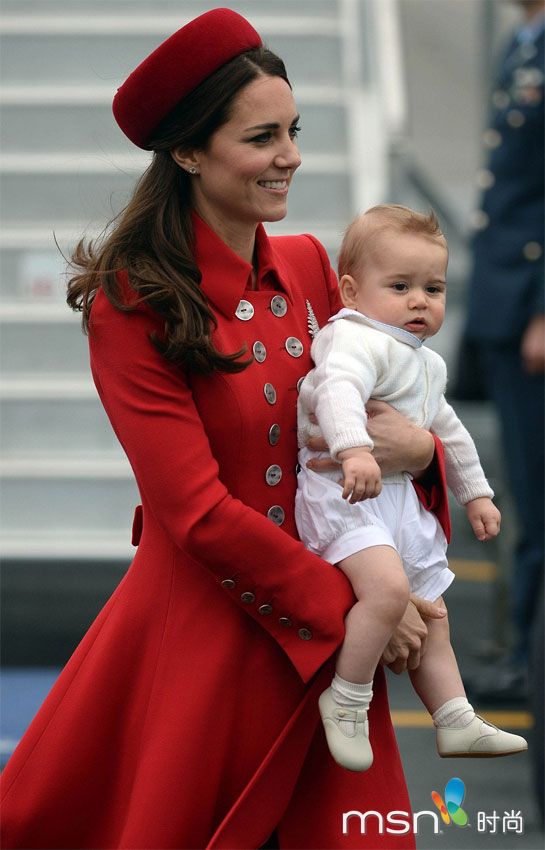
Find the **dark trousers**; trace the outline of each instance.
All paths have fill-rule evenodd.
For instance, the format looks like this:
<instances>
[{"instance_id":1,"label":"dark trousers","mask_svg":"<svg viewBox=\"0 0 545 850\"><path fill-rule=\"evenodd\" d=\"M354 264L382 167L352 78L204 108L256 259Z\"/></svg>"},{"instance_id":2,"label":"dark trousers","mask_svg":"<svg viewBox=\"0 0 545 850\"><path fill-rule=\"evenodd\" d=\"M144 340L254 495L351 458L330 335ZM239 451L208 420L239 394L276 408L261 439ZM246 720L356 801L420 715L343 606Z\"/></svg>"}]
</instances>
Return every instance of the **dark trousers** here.
<instances>
[{"instance_id":1,"label":"dark trousers","mask_svg":"<svg viewBox=\"0 0 545 850\"><path fill-rule=\"evenodd\" d=\"M497 410L501 429L504 465L516 508L519 533L513 566L511 588L511 606L513 621L516 631L515 662L527 662L529 643L544 568L545 513L544 496L545 466L544 455L544 418L545 404L543 375L530 375L523 368L518 345L479 345L479 353L485 376L488 393Z\"/></svg>"}]
</instances>

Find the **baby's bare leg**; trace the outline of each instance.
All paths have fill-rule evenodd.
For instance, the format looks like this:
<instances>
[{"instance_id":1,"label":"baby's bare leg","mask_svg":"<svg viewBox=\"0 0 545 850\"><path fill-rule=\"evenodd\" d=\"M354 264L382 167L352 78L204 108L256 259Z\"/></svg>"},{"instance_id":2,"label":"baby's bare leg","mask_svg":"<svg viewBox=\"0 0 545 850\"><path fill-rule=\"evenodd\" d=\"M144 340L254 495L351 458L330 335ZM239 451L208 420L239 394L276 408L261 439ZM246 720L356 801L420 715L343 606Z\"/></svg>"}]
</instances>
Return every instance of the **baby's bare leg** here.
<instances>
[{"instance_id":1,"label":"baby's bare leg","mask_svg":"<svg viewBox=\"0 0 545 850\"><path fill-rule=\"evenodd\" d=\"M450 640L449 622L447 617L427 621L428 635L425 653L418 668L408 672L414 688L431 715L449 700L459 697L466 697L465 691L454 652ZM443 600L441 596L434 604L440 604L446 607Z\"/></svg>"},{"instance_id":2,"label":"baby's bare leg","mask_svg":"<svg viewBox=\"0 0 545 850\"><path fill-rule=\"evenodd\" d=\"M398 554L392 547L381 545L362 550L337 563L349 579L358 600L346 617L346 635L338 656L335 676L330 687L319 697L319 707L330 751L336 761L345 768L356 771L368 770L374 760L369 738L367 713L372 697L372 680L378 662L394 628L402 617L408 603L408 583Z\"/></svg>"},{"instance_id":3,"label":"baby's bare leg","mask_svg":"<svg viewBox=\"0 0 545 850\"><path fill-rule=\"evenodd\" d=\"M371 681L385 646L407 607L409 594L408 583L399 554L390 546L374 546L356 553L342 560L338 565L348 577L358 600L346 617L346 635L337 660L337 672L343 679L353 683L366 683Z\"/></svg>"},{"instance_id":4,"label":"baby's bare leg","mask_svg":"<svg viewBox=\"0 0 545 850\"><path fill-rule=\"evenodd\" d=\"M508 755L526 750L528 745L523 737L496 728L477 715L467 699L450 639L448 619L428 621L428 637L426 651L418 668L409 672L413 686L432 717L436 730L437 749L441 757L488 757ZM436 601L444 605L442 598Z\"/></svg>"}]
</instances>

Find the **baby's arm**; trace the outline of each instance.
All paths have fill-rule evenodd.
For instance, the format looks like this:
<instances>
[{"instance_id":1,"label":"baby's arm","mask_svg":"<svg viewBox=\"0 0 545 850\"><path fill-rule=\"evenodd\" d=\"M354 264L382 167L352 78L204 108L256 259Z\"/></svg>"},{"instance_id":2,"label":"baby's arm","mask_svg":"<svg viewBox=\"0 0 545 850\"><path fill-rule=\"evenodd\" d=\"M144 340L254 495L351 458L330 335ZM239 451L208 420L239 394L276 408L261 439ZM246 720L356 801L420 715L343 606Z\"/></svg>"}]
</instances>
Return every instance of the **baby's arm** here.
<instances>
[{"instance_id":1,"label":"baby's arm","mask_svg":"<svg viewBox=\"0 0 545 850\"><path fill-rule=\"evenodd\" d=\"M481 541L486 541L498 535L500 530L501 518L500 512L493 503L491 499L486 497L482 497L469 501L465 506L466 514L476 537Z\"/></svg>"},{"instance_id":2,"label":"baby's arm","mask_svg":"<svg viewBox=\"0 0 545 850\"><path fill-rule=\"evenodd\" d=\"M465 507L467 517L478 540L485 541L499 535L501 516L491 499L493 493L487 481L478 456L474 441L457 416L453 408L448 404L443 396L440 403L439 410L431 425L432 429L442 441L445 449L447 482L458 502Z\"/></svg>"},{"instance_id":3,"label":"baby's arm","mask_svg":"<svg viewBox=\"0 0 545 850\"><path fill-rule=\"evenodd\" d=\"M372 455L370 447L355 447L338 453L338 457L341 462L343 475L343 486L342 499L349 499L350 504L378 496L382 488L380 468Z\"/></svg>"},{"instance_id":4,"label":"baby's arm","mask_svg":"<svg viewBox=\"0 0 545 850\"><path fill-rule=\"evenodd\" d=\"M316 365L302 385L300 399L302 409L314 413L333 459L341 461L340 453L351 450L360 455L365 448L372 452L373 445L366 428L367 416L365 406L375 386L377 378L377 368L374 356L369 350L364 337L365 329L348 319L339 319L329 323L318 333L312 345L311 354Z\"/></svg>"}]
</instances>

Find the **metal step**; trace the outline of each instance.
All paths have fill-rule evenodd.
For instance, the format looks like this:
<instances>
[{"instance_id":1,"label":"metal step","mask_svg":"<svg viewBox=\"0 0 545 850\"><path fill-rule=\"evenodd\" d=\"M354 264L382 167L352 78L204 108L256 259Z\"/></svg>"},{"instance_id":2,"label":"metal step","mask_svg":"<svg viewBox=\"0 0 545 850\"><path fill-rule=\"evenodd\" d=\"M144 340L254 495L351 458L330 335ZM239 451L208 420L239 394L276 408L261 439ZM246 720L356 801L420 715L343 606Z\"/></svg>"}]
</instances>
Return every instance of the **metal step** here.
<instances>
[{"instance_id":1,"label":"metal step","mask_svg":"<svg viewBox=\"0 0 545 850\"><path fill-rule=\"evenodd\" d=\"M110 160L113 155L128 152L134 155L134 149L115 123L111 109L112 89L99 90L101 101L97 103L91 96L85 99L80 96L76 102L49 102L47 87L40 87L34 95L32 88L26 86L27 92L4 90L0 93L3 120L0 126L0 147L6 157L17 154L24 159L31 155L48 158L50 154L72 156L91 151L95 161ZM314 167L308 158L310 154L338 156L347 147L347 123L346 108L339 99L332 103L318 103L305 100L298 88L294 93L300 114L302 131L299 140L300 147L306 167ZM33 133L27 132L32 125Z\"/></svg>"},{"instance_id":2,"label":"metal step","mask_svg":"<svg viewBox=\"0 0 545 850\"><path fill-rule=\"evenodd\" d=\"M0 482L3 519L2 526L4 535L31 538L52 530L59 538L76 536L80 534L122 534L129 538L134 508L141 501L133 477L118 466L102 467L99 471L105 472L100 479L89 469L83 469L78 473L68 474L68 468L59 464L57 474L52 470L40 477L37 472L33 477L29 469L28 474L11 477L3 476Z\"/></svg>"},{"instance_id":3,"label":"metal step","mask_svg":"<svg viewBox=\"0 0 545 850\"><path fill-rule=\"evenodd\" d=\"M3 387L1 392L0 419L2 453L6 459L28 457L31 463L52 457L55 461L83 457L92 457L94 461L102 456L114 459L124 458L124 454L100 402L95 386L82 384L79 390L87 395L77 397L77 384L70 393L70 382L65 380L63 389L67 394L61 396L50 384L40 388L41 396L32 384L15 385L20 392L25 391L27 396L7 397Z\"/></svg>"},{"instance_id":4,"label":"metal step","mask_svg":"<svg viewBox=\"0 0 545 850\"><path fill-rule=\"evenodd\" d=\"M127 202L140 169L136 167L129 172L116 171L107 163L108 157L101 161L97 156L95 173L82 171L54 173L3 173L0 182L0 191L3 197L2 212L2 226L19 227L39 221L43 227L54 231L57 226L71 219L76 208L80 218L92 222L110 220ZM289 199L289 216L294 220L313 222L324 225L348 221L351 214L351 182L349 174L344 170L345 160L340 156L338 172L314 172L304 165L295 178Z\"/></svg>"},{"instance_id":5,"label":"metal step","mask_svg":"<svg viewBox=\"0 0 545 850\"><path fill-rule=\"evenodd\" d=\"M4 376L15 376L31 372L38 376L52 373L80 374L89 369L89 359L87 339L83 334L74 315L74 321L42 323L4 323L0 337L0 356Z\"/></svg>"}]
</instances>

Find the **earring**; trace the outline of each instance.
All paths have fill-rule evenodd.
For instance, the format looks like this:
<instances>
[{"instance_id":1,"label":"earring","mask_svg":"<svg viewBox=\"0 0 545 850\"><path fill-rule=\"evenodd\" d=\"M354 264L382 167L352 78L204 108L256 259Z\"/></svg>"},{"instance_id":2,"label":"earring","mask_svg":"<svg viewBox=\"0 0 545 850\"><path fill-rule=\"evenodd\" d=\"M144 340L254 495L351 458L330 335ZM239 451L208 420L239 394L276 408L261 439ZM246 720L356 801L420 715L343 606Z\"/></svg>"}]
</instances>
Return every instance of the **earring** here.
<instances>
[{"instance_id":1,"label":"earring","mask_svg":"<svg viewBox=\"0 0 545 850\"><path fill-rule=\"evenodd\" d=\"M193 175L199 174L198 173L197 168L193 166L192 165L189 169L189 173Z\"/></svg>"}]
</instances>

